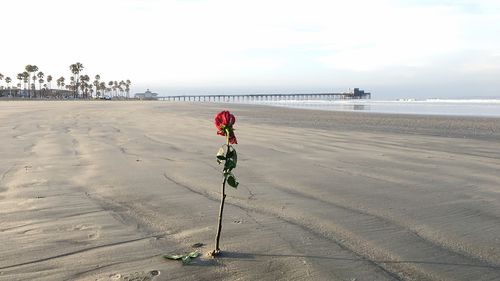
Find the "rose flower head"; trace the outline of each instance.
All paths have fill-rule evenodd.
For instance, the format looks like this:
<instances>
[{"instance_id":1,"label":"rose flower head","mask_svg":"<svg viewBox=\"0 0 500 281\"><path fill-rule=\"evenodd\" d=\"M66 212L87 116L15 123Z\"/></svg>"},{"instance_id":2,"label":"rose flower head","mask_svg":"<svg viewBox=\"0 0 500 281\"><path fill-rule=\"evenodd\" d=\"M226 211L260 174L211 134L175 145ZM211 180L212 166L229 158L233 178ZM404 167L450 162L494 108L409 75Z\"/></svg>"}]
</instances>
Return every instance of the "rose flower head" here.
<instances>
[{"instance_id":1,"label":"rose flower head","mask_svg":"<svg viewBox=\"0 0 500 281\"><path fill-rule=\"evenodd\" d=\"M222 111L215 116L215 125L218 130L217 134L223 136L228 136L230 145L231 144L237 144L237 141L234 132L233 126L236 120L234 115L232 114L228 111Z\"/></svg>"}]
</instances>

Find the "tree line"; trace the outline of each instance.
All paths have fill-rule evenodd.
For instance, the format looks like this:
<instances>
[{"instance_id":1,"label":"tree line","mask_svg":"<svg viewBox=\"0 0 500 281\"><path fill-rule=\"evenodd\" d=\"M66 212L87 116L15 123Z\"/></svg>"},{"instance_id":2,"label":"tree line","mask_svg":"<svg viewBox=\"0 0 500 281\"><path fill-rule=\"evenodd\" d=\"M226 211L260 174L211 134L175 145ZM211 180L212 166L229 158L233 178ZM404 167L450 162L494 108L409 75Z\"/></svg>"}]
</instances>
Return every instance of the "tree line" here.
<instances>
[{"instance_id":1,"label":"tree line","mask_svg":"<svg viewBox=\"0 0 500 281\"><path fill-rule=\"evenodd\" d=\"M56 89L52 88L53 75L47 75L35 65L26 65L23 72L18 73L15 77L18 81L17 85L12 85L13 81L11 77L0 74L0 96L8 96L14 98L56 98L60 99L67 98L81 99L102 98L108 97L111 98L130 98L130 89L131 83L130 79L118 81L114 80L106 81L102 80L100 75L96 74L92 80L91 76L83 73L84 67L82 63L78 62L68 66L71 73L68 81L63 75L55 80ZM5 83L5 86L2 85L2 79Z\"/></svg>"}]
</instances>

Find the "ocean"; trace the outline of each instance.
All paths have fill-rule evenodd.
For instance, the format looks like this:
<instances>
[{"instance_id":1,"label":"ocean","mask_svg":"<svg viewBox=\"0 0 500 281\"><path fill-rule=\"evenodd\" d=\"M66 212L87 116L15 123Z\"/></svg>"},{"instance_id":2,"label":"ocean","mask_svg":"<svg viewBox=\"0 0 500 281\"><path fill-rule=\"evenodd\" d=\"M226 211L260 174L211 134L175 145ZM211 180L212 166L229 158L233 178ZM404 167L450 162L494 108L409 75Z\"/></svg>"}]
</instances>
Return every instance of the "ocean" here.
<instances>
[{"instance_id":1,"label":"ocean","mask_svg":"<svg viewBox=\"0 0 500 281\"><path fill-rule=\"evenodd\" d=\"M304 100L285 100L244 102L255 104L274 106L297 108L319 110L335 111L364 112L398 114L444 115L453 116L499 117L500 117L500 99L435 99L417 100L408 99L404 100L385 101L381 100L313 100L306 101Z\"/></svg>"}]
</instances>

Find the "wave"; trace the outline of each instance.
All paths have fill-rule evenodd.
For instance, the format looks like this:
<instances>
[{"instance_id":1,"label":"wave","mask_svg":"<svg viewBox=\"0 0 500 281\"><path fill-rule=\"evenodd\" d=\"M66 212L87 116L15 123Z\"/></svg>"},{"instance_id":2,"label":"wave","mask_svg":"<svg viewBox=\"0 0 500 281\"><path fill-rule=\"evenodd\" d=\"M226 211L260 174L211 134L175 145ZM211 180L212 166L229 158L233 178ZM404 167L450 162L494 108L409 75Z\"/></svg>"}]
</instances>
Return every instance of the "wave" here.
<instances>
[{"instance_id":1,"label":"wave","mask_svg":"<svg viewBox=\"0 0 500 281\"><path fill-rule=\"evenodd\" d=\"M425 102L429 102L446 103L481 103L500 104L500 99L426 99Z\"/></svg>"},{"instance_id":2,"label":"wave","mask_svg":"<svg viewBox=\"0 0 500 281\"><path fill-rule=\"evenodd\" d=\"M278 103L301 104L382 104L387 103L391 104L404 103L411 103L415 104L422 103L426 104L435 103L448 103L471 104L500 104L500 99L427 99L423 100L411 99L399 99L397 100L274 100L252 101L248 103Z\"/></svg>"}]
</instances>

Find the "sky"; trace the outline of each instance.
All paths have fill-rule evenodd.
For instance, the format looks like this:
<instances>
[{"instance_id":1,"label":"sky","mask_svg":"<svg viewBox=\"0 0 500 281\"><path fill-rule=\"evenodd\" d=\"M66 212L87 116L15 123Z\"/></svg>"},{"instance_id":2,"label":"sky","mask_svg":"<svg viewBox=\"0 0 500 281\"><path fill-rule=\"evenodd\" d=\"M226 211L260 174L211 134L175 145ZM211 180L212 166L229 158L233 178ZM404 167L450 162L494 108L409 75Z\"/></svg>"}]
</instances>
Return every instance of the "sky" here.
<instances>
[{"instance_id":1,"label":"sky","mask_svg":"<svg viewBox=\"0 0 500 281\"><path fill-rule=\"evenodd\" d=\"M162 95L190 94L343 92L356 86L372 93L374 98L384 99L401 98L454 98L487 97L500 98L500 0L353 0L347 1L323 0L98 0L1 0L0 23L0 73L13 78L28 64L36 64L46 75L70 77L69 65L78 61L84 65L84 73L93 76L98 73L104 81L129 79L133 82L132 92L141 92L148 88Z\"/></svg>"}]
</instances>

